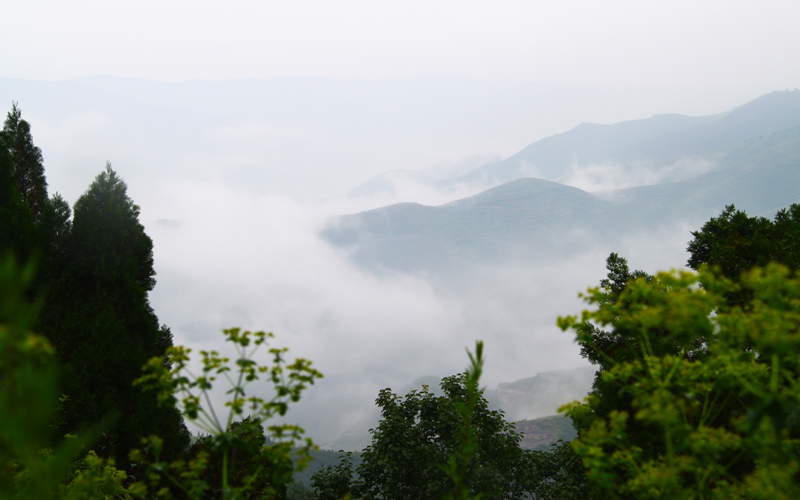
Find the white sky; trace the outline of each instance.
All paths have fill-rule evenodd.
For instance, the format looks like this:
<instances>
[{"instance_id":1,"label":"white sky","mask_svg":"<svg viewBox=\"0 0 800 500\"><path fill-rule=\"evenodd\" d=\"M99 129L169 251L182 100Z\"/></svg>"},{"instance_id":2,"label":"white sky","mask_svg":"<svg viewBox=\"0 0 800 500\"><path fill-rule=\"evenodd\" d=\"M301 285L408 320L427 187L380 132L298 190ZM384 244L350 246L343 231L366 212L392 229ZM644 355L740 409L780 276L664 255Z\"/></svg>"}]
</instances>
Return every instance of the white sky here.
<instances>
[{"instance_id":1,"label":"white sky","mask_svg":"<svg viewBox=\"0 0 800 500\"><path fill-rule=\"evenodd\" d=\"M349 78L404 78L444 76L571 83L625 83L632 85L714 86L733 81L754 93L795 85L800 78L800 65L795 64L800 46L800 3L795 0L547 1L375 1L208 1L204 0L68 1L27 0L4 6L0 24L0 58L3 77L58 79L95 75L109 75L165 80L251 78L298 76Z\"/></svg>"},{"instance_id":2,"label":"white sky","mask_svg":"<svg viewBox=\"0 0 800 500\"><path fill-rule=\"evenodd\" d=\"M379 172L396 169L418 169L480 155L509 156L531 142L586 121L607 123L662 113L708 114L724 111L773 90L800 87L800 0L548 1L357 1L207 1L203 0L67 1L28 0L4 6L0 21L0 78L31 80L64 80L99 76L164 81L300 78L329 79L331 90L319 84L297 90L298 100L287 99L279 86L236 98L249 99L261 114L236 126L274 131L273 135L302 137L303 144L291 144L292 151L271 161L251 153L245 160L268 167L274 174L264 188L299 196L315 191L308 178L320 181L314 196L345 190ZM38 129L64 130L64 122L47 123L52 107L37 90L0 85L0 106L17 99L29 118L38 119ZM97 99L73 103L83 114L94 113L107 122L130 123L130 112L114 114ZM165 108L157 88L127 91L146 106ZM296 122L277 122L273 101L295 107ZM106 156L92 163L126 158L116 144ZM243 159L227 157L214 160L233 169ZM211 104L206 97L203 107L224 108L226 100ZM59 159L58 151L45 149L46 157ZM299 111L305 101L313 108L307 115ZM248 147L266 135L253 133ZM82 187L86 180L64 171ZM72 110L73 121L88 121ZM123 143L132 143L126 130Z\"/></svg>"}]
</instances>

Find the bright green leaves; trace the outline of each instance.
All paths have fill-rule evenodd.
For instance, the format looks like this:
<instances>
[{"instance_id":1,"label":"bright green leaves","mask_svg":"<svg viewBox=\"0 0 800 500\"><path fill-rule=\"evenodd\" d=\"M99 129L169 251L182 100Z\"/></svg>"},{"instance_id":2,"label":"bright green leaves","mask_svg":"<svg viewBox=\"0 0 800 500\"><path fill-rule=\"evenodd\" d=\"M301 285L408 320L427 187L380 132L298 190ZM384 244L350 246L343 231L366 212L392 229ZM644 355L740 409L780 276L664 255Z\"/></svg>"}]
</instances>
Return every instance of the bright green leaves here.
<instances>
[{"instance_id":1,"label":"bright green leaves","mask_svg":"<svg viewBox=\"0 0 800 500\"><path fill-rule=\"evenodd\" d=\"M779 498L795 498L799 490L795 472L800 448L800 359L800 280L778 264L746 272L738 284L709 271L660 273L653 280L633 279L612 301L603 289L590 290L584 297L594 308L577 317L559 318L559 327L575 330L580 345L595 349L600 345L592 333L602 329L615 335L622 348L610 349L591 396L582 404L573 404L563 408L579 429L579 437L572 446L582 458L592 484L611 497L660 498L763 497L759 490L777 492L773 480L783 485ZM746 304L730 304L730 294L752 297Z\"/></svg>"},{"instance_id":2,"label":"bright green leaves","mask_svg":"<svg viewBox=\"0 0 800 500\"><path fill-rule=\"evenodd\" d=\"M173 489L199 491L205 487L219 492L222 498L247 498L251 495L280 495L290 480L294 465L291 456L293 448L301 444L297 467L304 466L314 445L299 426L284 424L268 425L269 445L263 433L264 423L285 415L291 403L298 401L305 390L323 375L309 361L301 358L288 363L285 358L286 348L266 347L273 334L261 331L253 332L232 327L222 332L234 351L233 357L224 356L215 350L199 350L199 368L192 364L192 349L180 346L170 347L164 356L152 358L144 367L144 374L134 384L157 392L161 402L175 402L184 416L209 435L203 441L203 448L191 459L168 463L160 461L158 441L151 439L145 443L149 453L138 452L132 460L149 463L149 492L164 479ZM227 417L221 419L212 402L212 391L221 384L225 388ZM203 480L210 472L202 472L210 458L219 472L219 485ZM270 396L253 395L253 387L268 384ZM256 357L263 350L272 363L260 363ZM245 464L232 462L243 456L249 457ZM268 388L261 386L257 390L262 394Z\"/></svg>"},{"instance_id":3,"label":"bright green leaves","mask_svg":"<svg viewBox=\"0 0 800 500\"><path fill-rule=\"evenodd\" d=\"M50 498L55 497L60 481L66 479L73 462L88 441L84 438L72 437L52 440L53 419L58 409L58 394L56 362L53 350L48 341L30 330L36 321L38 305L30 302L26 297L33 274L30 265L20 271L11 259L1 259L0 264L0 465L0 498Z\"/></svg>"},{"instance_id":4,"label":"bright green leaves","mask_svg":"<svg viewBox=\"0 0 800 500\"><path fill-rule=\"evenodd\" d=\"M150 360L145 367L144 375L134 383L157 391L162 402L175 397L183 413L200 428L212 435L222 434L234 419L246 413L264 422L276 416L284 416L290 403L298 401L303 391L317 379L322 376L307 359L298 359L289 364L284 360L285 348L271 348L267 350L272 359L272 365L260 364L253 358L266 342L273 337L272 333L244 331L237 328L224 330L226 340L233 345L236 353L235 359L223 356L217 351L200 351L200 372L196 376L190 368L191 349L182 346L170 347L163 358L157 357ZM210 392L218 380L227 386L226 393L229 399L224 404L230 411L226 421L220 421L211 403ZM266 380L271 383L274 395L270 398L247 395L246 385Z\"/></svg>"},{"instance_id":5,"label":"bright green leaves","mask_svg":"<svg viewBox=\"0 0 800 500\"><path fill-rule=\"evenodd\" d=\"M125 485L128 481L128 475L123 471L116 468L113 459L104 459L97 456L95 452L89 451L87 455L82 459L70 482L63 487L58 497L67 500L91 500L101 498L127 500L135 496L137 489L129 490Z\"/></svg>"}]
</instances>

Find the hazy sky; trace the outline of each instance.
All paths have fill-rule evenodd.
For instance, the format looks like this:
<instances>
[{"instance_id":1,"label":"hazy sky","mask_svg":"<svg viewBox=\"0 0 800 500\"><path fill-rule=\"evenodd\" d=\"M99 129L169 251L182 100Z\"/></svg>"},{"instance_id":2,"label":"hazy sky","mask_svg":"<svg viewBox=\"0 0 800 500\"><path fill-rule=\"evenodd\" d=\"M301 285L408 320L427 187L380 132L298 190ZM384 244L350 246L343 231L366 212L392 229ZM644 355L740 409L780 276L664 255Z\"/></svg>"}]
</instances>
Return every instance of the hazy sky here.
<instances>
[{"instance_id":1,"label":"hazy sky","mask_svg":"<svg viewBox=\"0 0 800 500\"><path fill-rule=\"evenodd\" d=\"M0 14L0 107L18 99L44 154L49 186L73 203L109 159L127 183L154 243L158 284L151 298L160 319L171 326L179 343L217 347L220 328L234 325L275 330L281 343L316 361L328 377L304 404L311 405L300 419L327 442L369 412L378 387L404 385L420 375L453 373L465 366L464 348L480 337L487 340L487 382L507 381L582 362L570 337L554 328L555 316L578 310L577 292L600 278L608 248L589 248L577 259L520 265L502 262L476 271L472 288L443 289L418 276L376 276L354 266L343 253L319 240L318 231L330 215L376 206L336 197L374 174L395 169L419 169L481 155L509 156L533 141L585 121L612 122L666 112L715 114L774 90L800 87L800 1L721 1L318 1L22 1L4 5ZM682 264L689 227L679 226L654 235L626 235L614 249L633 256L632 264L651 270ZM623 181L610 169L589 172L573 182L608 187ZM411 190L404 201L441 201L434 193Z\"/></svg>"},{"instance_id":2,"label":"hazy sky","mask_svg":"<svg viewBox=\"0 0 800 500\"><path fill-rule=\"evenodd\" d=\"M27 0L6 5L0 22L1 70L7 77L59 79L93 75L110 75L165 80L247 78L302 76L349 78L404 78L426 76L450 76L511 81L540 81L589 84L598 83L716 87L733 83L750 91L794 86L800 77L800 65L794 64L800 44L800 3L794 0L740 0L518 1L420 0L394 1L227 1L185 0L93 1Z\"/></svg>"},{"instance_id":3,"label":"hazy sky","mask_svg":"<svg viewBox=\"0 0 800 500\"><path fill-rule=\"evenodd\" d=\"M709 114L722 111L773 90L800 87L800 29L800 3L795 0L545 1L287 1L54 1L28 0L4 6L0 22L0 78L58 80L103 76L163 81L299 78L329 81L327 85L271 88L244 96L263 114L229 124L217 119L221 133L265 140L269 148L288 143L306 156L272 154L270 187L297 195L314 191L307 178L319 179L326 190L342 190L384 170L428 167L478 155L509 156L536 139L563 131L583 121L612 122L663 113ZM129 120L95 100L73 103L80 110L63 119L86 124ZM0 85L0 100L19 99L30 117L38 117L40 94L29 100L24 92L4 92ZM301 123L276 122L272 104L259 107L253 99L282 103ZM197 102L220 108L238 96L209 96L198 93ZM117 87L117 94L146 105L149 93L131 88L128 95ZM293 98L301 94L313 114L304 116ZM342 136L347 130L364 140L351 144ZM250 155L246 160L266 166L267 159ZM45 123L39 127L64 128L64 123ZM242 160L225 157L231 169ZM335 125L324 112L342 117Z\"/></svg>"}]
</instances>

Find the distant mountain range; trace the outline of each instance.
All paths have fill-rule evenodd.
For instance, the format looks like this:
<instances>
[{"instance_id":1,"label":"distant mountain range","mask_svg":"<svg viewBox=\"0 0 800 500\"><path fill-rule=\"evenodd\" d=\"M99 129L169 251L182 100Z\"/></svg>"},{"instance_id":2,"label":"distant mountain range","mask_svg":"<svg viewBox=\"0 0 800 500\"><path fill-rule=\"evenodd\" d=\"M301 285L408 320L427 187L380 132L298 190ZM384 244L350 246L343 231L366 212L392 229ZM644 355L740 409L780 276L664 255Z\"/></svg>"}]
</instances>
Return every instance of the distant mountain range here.
<instances>
[{"instance_id":1,"label":"distant mountain range","mask_svg":"<svg viewBox=\"0 0 800 500\"><path fill-rule=\"evenodd\" d=\"M661 182L691 175L691 169L680 165L695 164L697 159L712 160L724 157L748 141L788 129L800 126L800 91L782 91L768 94L746 104L717 115L696 117L673 114L658 115L650 118L607 125L595 124L582 124L569 131L534 142L509 158L482 166L462 175L442 182L451 184L481 182L500 184L524 177L534 177L563 182L582 169L593 166L618 166L634 177L641 176L641 170L655 170Z\"/></svg>"},{"instance_id":2,"label":"distant mountain range","mask_svg":"<svg viewBox=\"0 0 800 500\"><path fill-rule=\"evenodd\" d=\"M443 182L454 184L477 181L501 184L476 195L439 206L402 203L337 218L323 230L323 237L333 244L347 248L356 262L370 268L433 273L453 272L475 263L491 263L516 258L536 259L558 254L564 256L597 243L612 244L622 235L678 222L696 225L716 214L729 202L754 214L771 215L778 209L800 200L800 91L774 92L720 115L701 117L666 115L611 125L581 125L566 133L537 141L508 159L483 166ZM558 181L590 176L602 177L604 171L607 176L619 176L621 171L635 186L592 193Z\"/></svg>"}]
</instances>

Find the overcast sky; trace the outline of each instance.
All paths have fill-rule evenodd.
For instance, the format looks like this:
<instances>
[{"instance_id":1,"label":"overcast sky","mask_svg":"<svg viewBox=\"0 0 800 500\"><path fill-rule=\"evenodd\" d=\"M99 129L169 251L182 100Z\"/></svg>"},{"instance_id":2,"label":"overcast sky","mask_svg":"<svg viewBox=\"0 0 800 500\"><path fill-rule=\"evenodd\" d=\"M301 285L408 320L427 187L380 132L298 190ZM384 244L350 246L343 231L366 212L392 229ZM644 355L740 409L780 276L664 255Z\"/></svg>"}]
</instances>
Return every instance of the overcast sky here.
<instances>
[{"instance_id":1,"label":"overcast sky","mask_svg":"<svg viewBox=\"0 0 800 500\"><path fill-rule=\"evenodd\" d=\"M800 3L793 0L742 0L519 1L419 0L395 1L271 1L141 0L134 2L29 0L6 5L0 23L3 73L7 76L42 79L61 79L92 75L110 75L165 80L246 78L301 76L348 78L410 78L422 76L452 76L502 80L627 84L631 85L716 86L733 83L748 89L773 89L795 84L800 76L800 65L793 64L800 46Z\"/></svg>"},{"instance_id":2,"label":"overcast sky","mask_svg":"<svg viewBox=\"0 0 800 500\"><path fill-rule=\"evenodd\" d=\"M464 349L480 336L488 341L488 382L507 381L582 362L569 335L556 331L555 316L579 309L576 292L600 278L606 249L588 249L578 259L481 270L472 290L441 290L418 276L376 276L354 266L345 255L320 240L317 232L328 216L371 206L335 198L362 181L383 171L457 164L491 155L508 156L537 139L588 121L607 123L665 113L716 114L773 90L800 87L800 3L796 0L720 1L376 1L54 1L24 0L3 5L0 14L0 106L18 100L44 154L50 188L74 202L109 159L127 182L155 247L159 283L151 299L160 319L170 325L179 343L216 347L219 328L236 325L276 330L279 342L316 361L329 378L315 393L320 402L302 421L329 441L369 409L378 387L404 385L420 375L453 373L465 365ZM615 249L638 257L632 264L651 270L683 264L688 226L655 235L627 235ZM446 201L433 193L410 190L405 201ZM324 422L307 416L324 412Z\"/></svg>"},{"instance_id":3,"label":"overcast sky","mask_svg":"<svg viewBox=\"0 0 800 500\"><path fill-rule=\"evenodd\" d=\"M800 29L800 3L795 0L549 1L295 1L207 1L203 0L69 1L26 0L5 6L0 21L0 78L58 80L105 76L163 81L299 78L327 79L352 93L346 96L363 115L365 141L356 150L337 135L341 130L315 130L318 141L331 136L338 146L324 146L325 163L336 168L336 177L315 175L326 189L344 189L380 171L402 168L423 168L479 155L509 156L537 138L561 132L583 121L611 122L663 113L709 114L722 111L774 90L800 87ZM285 192L308 193L308 183L285 172L270 185ZM250 122L237 124L256 136L265 125L283 139L298 132L298 127ZM309 166L323 162L321 155L293 161L292 170L307 178ZM0 98L21 100L29 116L39 114L36 105L16 91ZM404 111L418 120L376 131L387 122L398 121ZM94 121L110 120L107 109L92 109ZM299 134L313 135L306 127L319 119L306 119ZM382 105L383 117L368 114Z\"/></svg>"}]
</instances>

